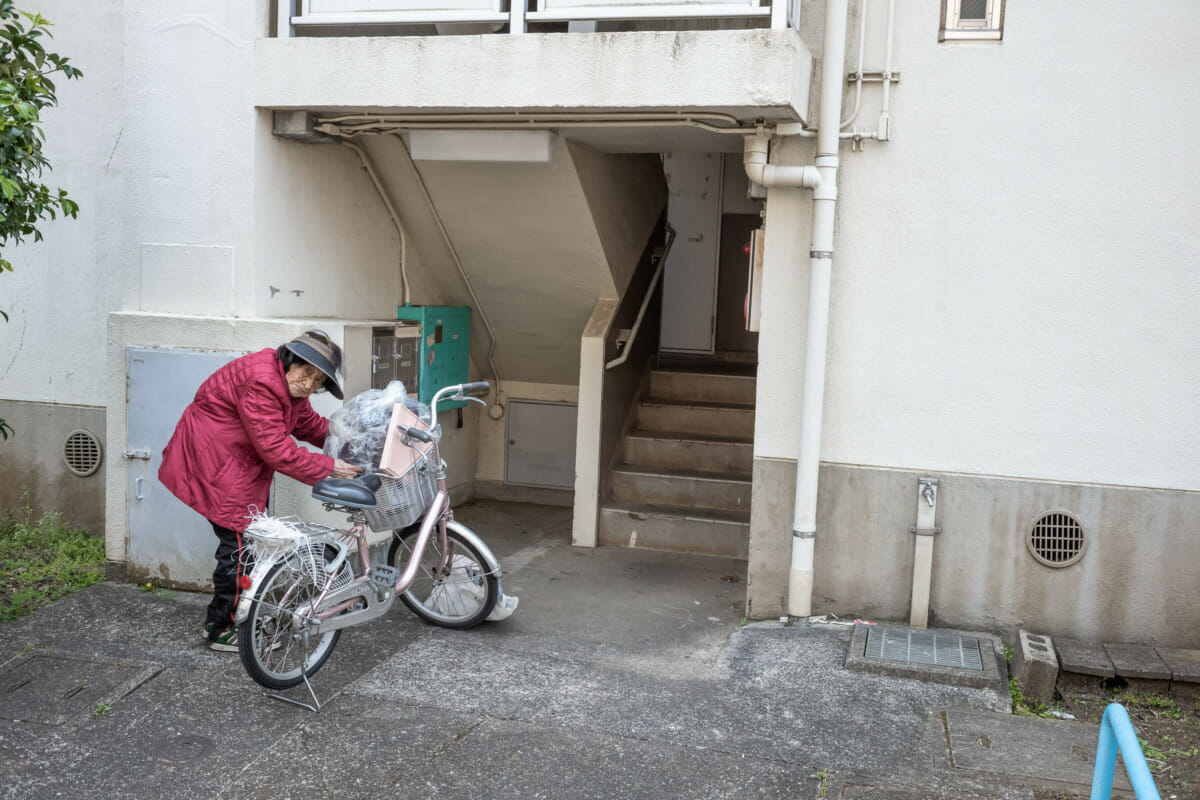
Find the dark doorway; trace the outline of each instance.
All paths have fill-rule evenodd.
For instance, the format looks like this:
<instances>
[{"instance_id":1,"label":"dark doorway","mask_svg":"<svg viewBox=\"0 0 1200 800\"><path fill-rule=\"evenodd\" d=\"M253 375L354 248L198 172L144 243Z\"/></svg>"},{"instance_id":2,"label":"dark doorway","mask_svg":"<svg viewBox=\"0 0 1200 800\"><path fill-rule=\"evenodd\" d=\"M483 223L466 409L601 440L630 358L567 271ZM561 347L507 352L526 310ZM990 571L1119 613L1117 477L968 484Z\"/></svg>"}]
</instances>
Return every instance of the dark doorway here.
<instances>
[{"instance_id":1,"label":"dark doorway","mask_svg":"<svg viewBox=\"0 0 1200 800\"><path fill-rule=\"evenodd\" d=\"M719 257L718 294L716 332L716 348L718 352L733 353L758 353L758 332L747 332L744 308L747 286L749 257L744 250L750 241L751 231L760 226L762 218L757 214L724 214L721 223L721 241Z\"/></svg>"}]
</instances>

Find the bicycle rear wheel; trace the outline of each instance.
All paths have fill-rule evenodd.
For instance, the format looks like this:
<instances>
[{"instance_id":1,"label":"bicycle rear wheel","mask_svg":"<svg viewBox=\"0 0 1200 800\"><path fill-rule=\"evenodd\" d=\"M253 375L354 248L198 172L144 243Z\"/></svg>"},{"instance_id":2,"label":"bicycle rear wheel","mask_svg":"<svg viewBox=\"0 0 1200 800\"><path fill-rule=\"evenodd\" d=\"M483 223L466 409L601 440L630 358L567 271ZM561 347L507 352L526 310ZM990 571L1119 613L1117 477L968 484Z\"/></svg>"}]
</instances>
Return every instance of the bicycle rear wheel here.
<instances>
[{"instance_id":1,"label":"bicycle rear wheel","mask_svg":"<svg viewBox=\"0 0 1200 800\"><path fill-rule=\"evenodd\" d=\"M434 573L441 560L441 540L435 530L422 556L417 574L411 586L399 598L417 615L428 622L442 627L462 629L479 624L490 614L499 598L499 582L496 574L491 573L484 558L460 531L470 531L458 522L448 522L447 542L450 553L450 569L438 579ZM419 524L395 532L387 561L401 572L408 562L419 532Z\"/></svg>"},{"instance_id":2,"label":"bicycle rear wheel","mask_svg":"<svg viewBox=\"0 0 1200 800\"><path fill-rule=\"evenodd\" d=\"M313 578L314 571L307 558L292 555L273 567L261 584L254 598L247 618L238 628L238 644L241 660L246 671L257 682L268 689L279 690L294 687L317 672L331 654L341 634L340 629L317 636L308 635L303 619L296 614L317 599L324 587L317 585ZM326 564L336 558L333 548L326 547L323 554ZM349 567L343 563L342 570L348 571Z\"/></svg>"}]
</instances>

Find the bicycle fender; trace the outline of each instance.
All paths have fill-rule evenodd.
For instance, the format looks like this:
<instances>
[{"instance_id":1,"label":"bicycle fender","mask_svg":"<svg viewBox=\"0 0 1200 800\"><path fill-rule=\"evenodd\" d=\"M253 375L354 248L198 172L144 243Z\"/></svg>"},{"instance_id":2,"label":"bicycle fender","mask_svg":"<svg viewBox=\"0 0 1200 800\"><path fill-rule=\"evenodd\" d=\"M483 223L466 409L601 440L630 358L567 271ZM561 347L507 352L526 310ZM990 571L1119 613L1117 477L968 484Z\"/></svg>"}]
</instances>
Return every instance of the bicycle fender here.
<instances>
[{"instance_id":1,"label":"bicycle fender","mask_svg":"<svg viewBox=\"0 0 1200 800\"><path fill-rule=\"evenodd\" d=\"M250 587L241 592L234 614L234 623L239 626L248 616L253 599L257 594L263 580L272 567L282 559L277 557L275 558L257 560L250 574Z\"/></svg>"},{"instance_id":2,"label":"bicycle fender","mask_svg":"<svg viewBox=\"0 0 1200 800\"><path fill-rule=\"evenodd\" d=\"M475 548L486 562L487 570L490 574L495 574L499 580L501 573L501 568L499 562L492 552L477 534L457 521L452 520L447 523L447 528L456 532L466 540L468 544Z\"/></svg>"}]
</instances>

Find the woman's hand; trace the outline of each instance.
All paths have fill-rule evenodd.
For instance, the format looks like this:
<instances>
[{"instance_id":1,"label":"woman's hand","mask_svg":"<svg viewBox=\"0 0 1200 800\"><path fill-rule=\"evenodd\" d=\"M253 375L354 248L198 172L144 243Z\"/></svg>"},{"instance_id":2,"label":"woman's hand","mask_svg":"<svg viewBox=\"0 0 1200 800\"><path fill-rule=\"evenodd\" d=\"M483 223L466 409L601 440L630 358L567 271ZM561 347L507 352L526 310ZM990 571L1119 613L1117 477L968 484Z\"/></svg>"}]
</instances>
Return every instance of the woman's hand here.
<instances>
[{"instance_id":1,"label":"woman's hand","mask_svg":"<svg viewBox=\"0 0 1200 800\"><path fill-rule=\"evenodd\" d=\"M353 478L363 471L363 468L356 465L351 464L340 459L335 459L335 463L329 477L340 478Z\"/></svg>"}]
</instances>

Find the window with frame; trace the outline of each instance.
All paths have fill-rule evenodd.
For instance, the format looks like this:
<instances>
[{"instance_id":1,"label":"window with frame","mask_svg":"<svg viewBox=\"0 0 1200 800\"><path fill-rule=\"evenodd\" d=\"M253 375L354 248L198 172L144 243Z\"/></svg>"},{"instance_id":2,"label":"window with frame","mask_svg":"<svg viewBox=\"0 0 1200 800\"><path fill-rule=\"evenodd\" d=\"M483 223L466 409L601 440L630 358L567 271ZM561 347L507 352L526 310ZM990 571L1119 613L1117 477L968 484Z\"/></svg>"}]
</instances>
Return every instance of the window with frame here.
<instances>
[{"instance_id":1,"label":"window with frame","mask_svg":"<svg viewBox=\"0 0 1200 800\"><path fill-rule=\"evenodd\" d=\"M1003 35L1004 9L1005 0L943 0L941 29L938 41L957 40L1001 40Z\"/></svg>"}]
</instances>

